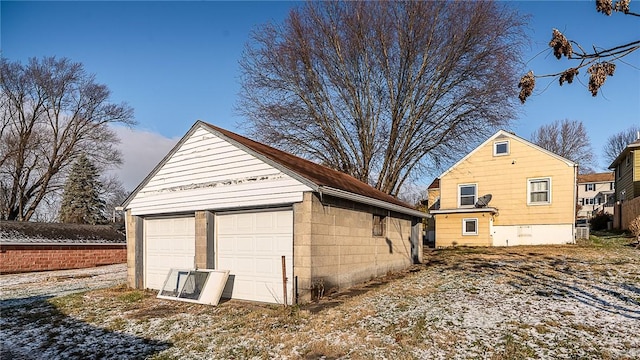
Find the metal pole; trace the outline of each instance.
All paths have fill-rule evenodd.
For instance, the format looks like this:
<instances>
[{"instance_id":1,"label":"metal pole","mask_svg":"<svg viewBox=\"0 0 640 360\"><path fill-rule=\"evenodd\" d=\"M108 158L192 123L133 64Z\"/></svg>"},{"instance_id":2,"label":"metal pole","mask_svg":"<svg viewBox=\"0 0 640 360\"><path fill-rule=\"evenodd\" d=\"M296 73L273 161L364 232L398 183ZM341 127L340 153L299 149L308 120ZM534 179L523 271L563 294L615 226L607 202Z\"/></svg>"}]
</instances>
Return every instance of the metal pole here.
<instances>
[{"instance_id":1,"label":"metal pole","mask_svg":"<svg viewBox=\"0 0 640 360\"><path fill-rule=\"evenodd\" d=\"M285 256L281 256L282 262L282 268L283 288L283 300L285 308L288 304L287 297L287 284L286 269L286 265Z\"/></svg>"}]
</instances>

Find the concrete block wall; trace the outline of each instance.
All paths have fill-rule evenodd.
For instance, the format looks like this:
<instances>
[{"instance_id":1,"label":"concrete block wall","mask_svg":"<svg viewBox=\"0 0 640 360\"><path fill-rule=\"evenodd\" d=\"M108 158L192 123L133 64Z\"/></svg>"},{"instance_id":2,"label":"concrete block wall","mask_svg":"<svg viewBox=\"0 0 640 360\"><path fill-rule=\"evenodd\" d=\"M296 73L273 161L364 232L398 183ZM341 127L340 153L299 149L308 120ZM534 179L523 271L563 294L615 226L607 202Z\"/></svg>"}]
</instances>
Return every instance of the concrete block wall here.
<instances>
[{"instance_id":1,"label":"concrete block wall","mask_svg":"<svg viewBox=\"0 0 640 360\"><path fill-rule=\"evenodd\" d=\"M136 288L142 288L142 279L139 279L143 264L137 264L136 250L140 251L142 249L137 249L138 244L142 244L142 240L136 238L142 236L140 229L141 228L143 219L140 217L131 215L131 210L127 210L125 213L125 227L127 247L126 253L127 271L127 283L129 287Z\"/></svg>"},{"instance_id":2,"label":"concrete block wall","mask_svg":"<svg viewBox=\"0 0 640 360\"><path fill-rule=\"evenodd\" d=\"M207 211L195 211L195 263L197 268L214 268L214 256L213 229L214 223L213 216L213 212Z\"/></svg>"},{"instance_id":3,"label":"concrete block wall","mask_svg":"<svg viewBox=\"0 0 640 360\"><path fill-rule=\"evenodd\" d=\"M125 263L127 258L126 245L36 245L0 245L0 273L13 273L39 271L60 270L69 269L84 268L121 263Z\"/></svg>"},{"instance_id":4,"label":"concrete block wall","mask_svg":"<svg viewBox=\"0 0 640 360\"><path fill-rule=\"evenodd\" d=\"M412 264L411 249L411 221L410 217L369 206L326 196L321 201L318 195L311 193L304 193L304 202L294 205L294 266L298 282L299 300L308 301L312 298L312 288L321 283L326 293L333 289L338 290L384 275L388 272L405 268ZM372 236L373 213L386 216L386 233L382 236Z\"/></svg>"}]
</instances>

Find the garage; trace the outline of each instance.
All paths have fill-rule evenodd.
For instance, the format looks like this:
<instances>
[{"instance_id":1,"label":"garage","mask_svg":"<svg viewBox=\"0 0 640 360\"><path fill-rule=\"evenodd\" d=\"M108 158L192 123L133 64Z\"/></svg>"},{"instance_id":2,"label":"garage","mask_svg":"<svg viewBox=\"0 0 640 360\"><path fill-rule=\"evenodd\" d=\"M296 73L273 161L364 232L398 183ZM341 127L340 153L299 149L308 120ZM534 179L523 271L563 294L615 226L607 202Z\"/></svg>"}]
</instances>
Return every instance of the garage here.
<instances>
[{"instance_id":1,"label":"garage","mask_svg":"<svg viewBox=\"0 0 640 360\"><path fill-rule=\"evenodd\" d=\"M319 299L324 294L360 283L390 271L404 269L421 259L421 211L348 175L204 122L198 121L129 196L122 205L125 211L127 242L127 280L130 287L160 289L170 268L229 270L223 297L269 303L299 303ZM381 234L374 235L375 221L384 218L386 225ZM283 263L286 270L283 282Z\"/></svg>"},{"instance_id":2,"label":"garage","mask_svg":"<svg viewBox=\"0 0 640 360\"><path fill-rule=\"evenodd\" d=\"M222 297L274 303L283 303L282 255L286 258L287 286L287 299L290 304L293 298L293 214L292 210L250 212L240 213L217 214L215 221L218 260L217 269L230 269L230 277Z\"/></svg>"},{"instance_id":3,"label":"garage","mask_svg":"<svg viewBox=\"0 0 640 360\"><path fill-rule=\"evenodd\" d=\"M170 218L154 218L144 220L145 266L145 281L144 288L160 290L168 273L171 268L189 269L194 267L195 245L195 226L194 217L174 217Z\"/></svg>"}]
</instances>

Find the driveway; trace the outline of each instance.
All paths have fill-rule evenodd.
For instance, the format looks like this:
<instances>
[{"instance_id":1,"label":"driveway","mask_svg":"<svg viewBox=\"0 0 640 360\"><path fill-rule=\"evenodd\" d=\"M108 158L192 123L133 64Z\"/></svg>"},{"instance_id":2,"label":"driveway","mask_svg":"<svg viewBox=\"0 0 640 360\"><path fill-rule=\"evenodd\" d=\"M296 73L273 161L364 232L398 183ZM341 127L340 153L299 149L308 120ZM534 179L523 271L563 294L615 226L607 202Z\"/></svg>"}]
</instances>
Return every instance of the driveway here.
<instances>
[{"instance_id":1,"label":"driveway","mask_svg":"<svg viewBox=\"0 0 640 360\"><path fill-rule=\"evenodd\" d=\"M116 264L91 268L66 270L50 271L0 275L0 308L2 309L25 304L46 298L115 286L126 282L126 264Z\"/></svg>"}]
</instances>

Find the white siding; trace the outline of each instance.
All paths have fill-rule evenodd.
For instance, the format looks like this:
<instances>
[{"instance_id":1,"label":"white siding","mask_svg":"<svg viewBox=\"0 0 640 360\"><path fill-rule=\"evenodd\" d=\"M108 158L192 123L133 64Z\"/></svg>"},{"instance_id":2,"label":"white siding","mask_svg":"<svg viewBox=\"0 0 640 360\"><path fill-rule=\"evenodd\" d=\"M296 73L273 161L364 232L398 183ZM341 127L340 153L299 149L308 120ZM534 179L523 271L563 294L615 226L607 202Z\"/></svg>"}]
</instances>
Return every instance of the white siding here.
<instances>
[{"instance_id":1,"label":"white siding","mask_svg":"<svg viewBox=\"0 0 640 360\"><path fill-rule=\"evenodd\" d=\"M517 226L492 226L493 247L494 246L538 245L549 244L563 244L574 243L574 230L572 224L555 224L553 225L527 225Z\"/></svg>"},{"instance_id":2,"label":"white siding","mask_svg":"<svg viewBox=\"0 0 640 360\"><path fill-rule=\"evenodd\" d=\"M186 140L130 202L129 207L134 215L140 215L177 212L190 212L198 210L268 205L288 204L302 201L302 193L311 189L293 178L202 128L199 128Z\"/></svg>"}]
</instances>

